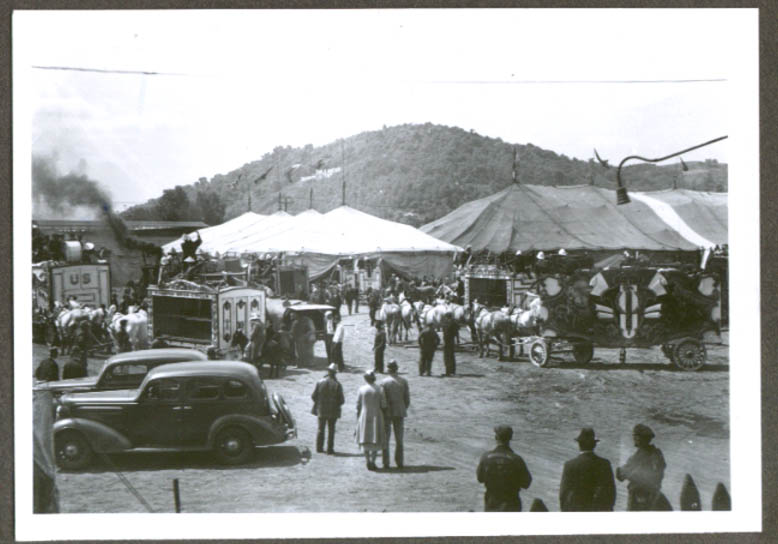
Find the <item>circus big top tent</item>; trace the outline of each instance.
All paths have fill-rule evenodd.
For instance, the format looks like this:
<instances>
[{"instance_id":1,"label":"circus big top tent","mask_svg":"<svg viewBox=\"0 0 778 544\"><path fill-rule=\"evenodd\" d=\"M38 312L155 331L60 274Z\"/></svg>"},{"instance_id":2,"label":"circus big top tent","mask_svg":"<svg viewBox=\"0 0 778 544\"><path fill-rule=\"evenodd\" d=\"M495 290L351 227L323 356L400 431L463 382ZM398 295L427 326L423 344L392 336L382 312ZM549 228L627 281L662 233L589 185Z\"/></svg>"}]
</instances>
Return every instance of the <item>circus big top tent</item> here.
<instances>
[{"instance_id":1,"label":"circus big top tent","mask_svg":"<svg viewBox=\"0 0 778 544\"><path fill-rule=\"evenodd\" d=\"M419 229L439 239L464 247L470 245L474 251L486 249L496 252L537 249L547 250L556 248L602 250L634 249L651 250L689 250L727 243L728 220L728 199L726 193L707 193L681 189L640 193L630 192L631 204L616 206L614 191L592 186L578 186L558 187L514 184L496 194L467 203L441 218Z\"/></svg>"},{"instance_id":2,"label":"circus big top tent","mask_svg":"<svg viewBox=\"0 0 778 544\"><path fill-rule=\"evenodd\" d=\"M284 253L307 265L311 279L319 277L336 265L340 259L352 257L382 258L385 263L401 272L415 276L431 275L442 277L451 272L453 257L461 248L438 240L410 226L381 219L346 206L342 206L322 215L312 209L293 217L280 211L267 217L249 212L223 224L199 231L203 242L198 251L211 254L251 254ZM183 237L164 246L166 252L173 248L179 250Z\"/></svg>"}]
</instances>

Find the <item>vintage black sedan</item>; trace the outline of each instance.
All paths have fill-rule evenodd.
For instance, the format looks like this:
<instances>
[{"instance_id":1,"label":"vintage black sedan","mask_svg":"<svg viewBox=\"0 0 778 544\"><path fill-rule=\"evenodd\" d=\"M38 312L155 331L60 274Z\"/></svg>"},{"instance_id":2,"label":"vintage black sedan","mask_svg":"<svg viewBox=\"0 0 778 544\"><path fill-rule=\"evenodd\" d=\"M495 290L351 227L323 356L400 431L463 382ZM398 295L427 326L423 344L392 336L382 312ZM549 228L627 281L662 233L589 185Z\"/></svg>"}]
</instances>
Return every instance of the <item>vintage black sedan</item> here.
<instances>
[{"instance_id":1,"label":"vintage black sedan","mask_svg":"<svg viewBox=\"0 0 778 544\"><path fill-rule=\"evenodd\" d=\"M54 428L55 453L58 465L66 470L76 470L88 466L96 454L143 451L212 451L220 461L226 464L240 464L249 460L255 447L281 443L297 436L295 421L282 397L276 393L269 395L263 382L254 366L238 361L199 361L168 364L156 367L148 373L138 389L85 392L65 394L60 398Z\"/></svg>"}]
</instances>

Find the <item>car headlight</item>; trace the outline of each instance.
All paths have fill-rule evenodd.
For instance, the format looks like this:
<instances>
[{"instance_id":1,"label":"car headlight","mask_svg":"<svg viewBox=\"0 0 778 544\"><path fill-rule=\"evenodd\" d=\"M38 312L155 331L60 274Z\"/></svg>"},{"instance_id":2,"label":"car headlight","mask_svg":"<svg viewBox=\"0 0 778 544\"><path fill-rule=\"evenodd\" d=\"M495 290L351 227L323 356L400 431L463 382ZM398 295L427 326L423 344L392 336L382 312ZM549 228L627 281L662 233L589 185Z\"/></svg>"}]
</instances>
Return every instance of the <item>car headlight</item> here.
<instances>
[{"instance_id":1,"label":"car headlight","mask_svg":"<svg viewBox=\"0 0 778 544\"><path fill-rule=\"evenodd\" d=\"M66 405L62 404L58 404L55 411L56 419L62 419L68 417L70 414L69 408Z\"/></svg>"}]
</instances>

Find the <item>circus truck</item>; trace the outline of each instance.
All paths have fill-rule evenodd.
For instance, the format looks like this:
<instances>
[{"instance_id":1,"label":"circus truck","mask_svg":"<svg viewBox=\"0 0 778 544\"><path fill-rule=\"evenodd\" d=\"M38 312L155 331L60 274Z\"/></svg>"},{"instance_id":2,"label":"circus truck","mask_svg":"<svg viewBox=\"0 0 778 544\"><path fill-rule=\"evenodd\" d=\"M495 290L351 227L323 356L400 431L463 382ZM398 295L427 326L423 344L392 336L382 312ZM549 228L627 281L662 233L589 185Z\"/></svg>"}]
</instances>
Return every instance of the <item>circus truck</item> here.
<instances>
[{"instance_id":1,"label":"circus truck","mask_svg":"<svg viewBox=\"0 0 778 544\"><path fill-rule=\"evenodd\" d=\"M81 305L97 308L102 304L107 308L110 304L111 290L111 272L109 262L102 260L86 260L83 255L81 242L76 241L67 241L63 243L63 261L45 261L32 264L33 305L34 315L48 315L58 302L64 305L73 298Z\"/></svg>"},{"instance_id":2,"label":"circus truck","mask_svg":"<svg viewBox=\"0 0 778 544\"><path fill-rule=\"evenodd\" d=\"M258 316L262 322L266 322L266 291L262 288L239 286L213 287L184 280L175 280L160 286L150 286L147 293L150 301L148 316L148 331L151 338L163 340L167 345L186 347L204 350L213 345L222 354L230 350L233 337L239 329L248 337L250 334L250 319L254 316Z\"/></svg>"}]
</instances>

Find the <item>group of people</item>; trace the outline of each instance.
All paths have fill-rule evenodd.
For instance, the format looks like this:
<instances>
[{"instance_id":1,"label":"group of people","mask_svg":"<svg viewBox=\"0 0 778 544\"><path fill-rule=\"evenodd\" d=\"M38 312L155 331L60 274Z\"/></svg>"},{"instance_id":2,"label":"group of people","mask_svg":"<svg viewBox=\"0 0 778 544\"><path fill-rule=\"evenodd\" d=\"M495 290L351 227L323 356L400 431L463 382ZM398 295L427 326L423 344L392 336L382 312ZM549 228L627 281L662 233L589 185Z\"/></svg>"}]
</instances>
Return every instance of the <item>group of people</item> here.
<instances>
[{"instance_id":1,"label":"group of people","mask_svg":"<svg viewBox=\"0 0 778 544\"><path fill-rule=\"evenodd\" d=\"M382 453L382 464L384 469L390 468L390 443L393 432L395 439L395 463L398 468L404 467L404 422L410 402L410 392L407 380L398 375L399 368L396 361L392 359L387 366L389 373L378 383L375 372L371 370L364 373L365 385L361 386L357 393L356 411L357 423L355 438L357 443L364 454L367 469L373 471L378 469L376 464L378 453ZM341 417L341 408L345 401L342 385L337 379L338 367L333 363L327 368L327 375L317 382L311 397L313 402L312 413L318 417L318 428L316 440L316 451L323 454L326 433L326 454L334 454L335 429L337 420Z\"/></svg>"},{"instance_id":2,"label":"group of people","mask_svg":"<svg viewBox=\"0 0 778 544\"><path fill-rule=\"evenodd\" d=\"M559 505L561 511L612 511L616 500L616 490L615 479L622 481L627 480L628 500L627 507L629 511L667 510L670 504L660 490L666 464L661 450L651 443L655 435L649 427L638 423L633 429L633 439L636 450L623 466L616 467L615 478L610 461L593 453L598 441L592 428L582 428L576 439L580 453L564 464L559 491ZM511 449L510 444L513 434L513 429L505 424L494 427L496 448L481 455L476 472L477 480L485 485L484 505L485 511L521 511L520 491L530 486L532 477L523 459Z\"/></svg>"},{"instance_id":3,"label":"group of people","mask_svg":"<svg viewBox=\"0 0 778 544\"><path fill-rule=\"evenodd\" d=\"M34 376L37 381L57 381L61 379L67 379L87 377L86 352L74 350L68 360L62 368L62 372L61 377L57 359L59 352L57 348L53 347L49 349L49 354L48 358L41 360L35 369Z\"/></svg>"}]
</instances>

